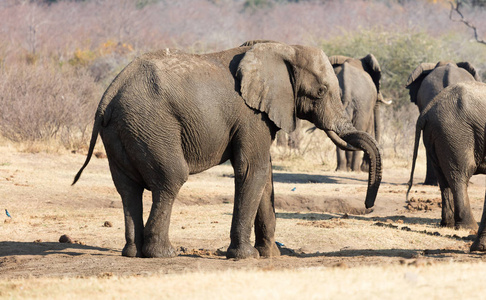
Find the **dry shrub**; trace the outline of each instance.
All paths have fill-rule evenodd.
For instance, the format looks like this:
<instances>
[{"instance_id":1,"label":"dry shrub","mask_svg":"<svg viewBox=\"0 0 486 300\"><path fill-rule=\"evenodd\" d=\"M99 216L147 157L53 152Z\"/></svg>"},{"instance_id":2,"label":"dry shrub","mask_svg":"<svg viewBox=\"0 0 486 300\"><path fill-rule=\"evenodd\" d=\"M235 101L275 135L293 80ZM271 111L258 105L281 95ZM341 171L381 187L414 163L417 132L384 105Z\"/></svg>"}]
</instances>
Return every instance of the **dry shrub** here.
<instances>
[{"instance_id":1,"label":"dry shrub","mask_svg":"<svg viewBox=\"0 0 486 300\"><path fill-rule=\"evenodd\" d=\"M76 148L86 144L89 136L89 132L100 93L99 87L94 84L93 80L86 71L77 70L70 66L58 66L46 60L35 64L19 63L12 67L0 71L0 122L0 133L6 138L15 142L58 142L67 148Z\"/></svg>"},{"instance_id":2,"label":"dry shrub","mask_svg":"<svg viewBox=\"0 0 486 300\"><path fill-rule=\"evenodd\" d=\"M286 133L281 130L277 134L276 142L274 142L271 151L273 162L278 167L292 170L307 171L314 169L317 166L325 170L333 170L336 166L336 152L334 144L327 136L324 131L317 129L311 132L307 130L315 126L309 122L300 120L295 131L289 134Z\"/></svg>"}]
</instances>

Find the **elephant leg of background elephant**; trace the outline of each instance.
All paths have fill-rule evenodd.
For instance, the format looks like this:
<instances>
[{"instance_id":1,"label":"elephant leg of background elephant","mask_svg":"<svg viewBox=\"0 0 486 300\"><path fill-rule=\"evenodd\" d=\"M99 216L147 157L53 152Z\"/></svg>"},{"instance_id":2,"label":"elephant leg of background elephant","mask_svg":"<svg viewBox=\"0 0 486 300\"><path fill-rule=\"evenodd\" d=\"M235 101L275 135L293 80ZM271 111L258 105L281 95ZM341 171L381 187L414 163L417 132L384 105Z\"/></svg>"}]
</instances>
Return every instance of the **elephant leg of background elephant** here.
<instances>
[{"instance_id":1,"label":"elephant leg of background elephant","mask_svg":"<svg viewBox=\"0 0 486 300\"><path fill-rule=\"evenodd\" d=\"M353 152L351 151L343 151L345 152L346 162L346 169L347 171L351 171L352 170L353 162Z\"/></svg>"},{"instance_id":2,"label":"elephant leg of background elephant","mask_svg":"<svg viewBox=\"0 0 486 300\"><path fill-rule=\"evenodd\" d=\"M455 228L458 229L462 228L475 230L479 229L477 223L473 216L471 208L467 191L467 183L463 182L455 182L451 186L451 190L453 195L454 203L454 210Z\"/></svg>"},{"instance_id":3,"label":"elephant leg of background elephant","mask_svg":"<svg viewBox=\"0 0 486 300\"><path fill-rule=\"evenodd\" d=\"M255 221L257 211L259 207L267 180L267 172L271 172L271 167L269 164L268 154L263 154L256 153L250 156L242 155L233 164L235 172L235 196L232 223L230 236L231 242L227 252L227 258L236 258L240 259L253 257L258 259L259 255L258 250L250 243L250 239L252 226ZM262 154L267 156L266 162L261 160Z\"/></svg>"},{"instance_id":4,"label":"elephant leg of background elephant","mask_svg":"<svg viewBox=\"0 0 486 300\"><path fill-rule=\"evenodd\" d=\"M364 154L363 157L361 165L361 167L360 167L362 172L369 172L370 160L369 156L366 154Z\"/></svg>"},{"instance_id":5,"label":"elephant leg of background elephant","mask_svg":"<svg viewBox=\"0 0 486 300\"><path fill-rule=\"evenodd\" d=\"M345 151L340 149L337 147L336 146L336 150L337 164L336 171L348 171L347 160Z\"/></svg>"},{"instance_id":6,"label":"elephant leg of background elephant","mask_svg":"<svg viewBox=\"0 0 486 300\"><path fill-rule=\"evenodd\" d=\"M485 200L483 206L483 212L480 225L478 231L478 233L475 240L471 246L469 251L486 251L486 234L485 230L486 226L486 193L485 196Z\"/></svg>"},{"instance_id":7,"label":"elephant leg of background elephant","mask_svg":"<svg viewBox=\"0 0 486 300\"><path fill-rule=\"evenodd\" d=\"M263 193L255 220L255 247L259 252L262 257L280 256L280 251L275 242L275 230L276 222L274 204L273 175L270 168L267 181Z\"/></svg>"},{"instance_id":8,"label":"elephant leg of background elephant","mask_svg":"<svg viewBox=\"0 0 486 300\"><path fill-rule=\"evenodd\" d=\"M360 168L363 158L363 152L361 151L346 151L350 153L352 158L351 161L351 170L357 172L355 171L359 171L362 169Z\"/></svg>"}]
</instances>

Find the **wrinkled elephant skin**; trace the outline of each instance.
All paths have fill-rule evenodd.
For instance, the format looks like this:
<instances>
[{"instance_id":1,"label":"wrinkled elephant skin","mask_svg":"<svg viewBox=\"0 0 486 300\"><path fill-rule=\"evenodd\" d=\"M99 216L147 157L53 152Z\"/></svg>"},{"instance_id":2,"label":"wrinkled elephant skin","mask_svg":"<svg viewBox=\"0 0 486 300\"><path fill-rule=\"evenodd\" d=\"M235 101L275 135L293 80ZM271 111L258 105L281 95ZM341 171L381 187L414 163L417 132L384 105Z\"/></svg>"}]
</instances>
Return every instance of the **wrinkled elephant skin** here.
<instances>
[{"instance_id":1,"label":"wrinkled elephant skin","mask_svg":"<svg viewBox=\"0 0 486 300\"><path fill-rule=\"evenodd\" d=\"M114 184L122 199L125 217L125 245L122 255L133 257L170 257L177 255L169 240L169 225L173 202L189 175L200 172L229 160L234 168L235 178L234 208L230 234L231 241L227 253L227 258L245 258L280 255L279 250L275 243L275 215L270 146L279 128L290 133L295 127L296 117L311 121L320 129L333 131L339 136L354 133L354 143L370 152L377 152L376 142L365 133L357 132L346 117L339 96L339 84L328 59L321 49L270 42L239 47L216 53L194 55L168 49L143 55L132 62L116 77L104 94L97 109L89 151L85 162L75 178L75 183L89 162L99 133L105 147ZM379 153L374 153L375 160L370 185L374 189L366 203L372 206L381 178L381 161ZM145 189L152 192L152 207L145 225L142 216L142 194ZM253 225L255 230L255 245L249 242Z\"/></svg>"}]
</instances>

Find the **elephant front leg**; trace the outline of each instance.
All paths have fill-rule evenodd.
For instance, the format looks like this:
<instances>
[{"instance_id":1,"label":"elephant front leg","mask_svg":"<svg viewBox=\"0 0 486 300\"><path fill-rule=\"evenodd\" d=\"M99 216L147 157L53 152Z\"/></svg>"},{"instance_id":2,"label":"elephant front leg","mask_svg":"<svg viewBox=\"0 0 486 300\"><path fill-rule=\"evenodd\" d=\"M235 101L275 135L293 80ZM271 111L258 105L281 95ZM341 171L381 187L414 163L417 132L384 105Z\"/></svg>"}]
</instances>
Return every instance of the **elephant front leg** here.
<instances>
[{"instance_id":1,"label":"elephant front leg","mask_svg":"<svg viewBox=\"0 0 486 300\"><path fill-rule=\"evenodd\" d=\"M172 206L177 193L173 193L163 190L156 190L152 192L153 201L150 215L144 230L144 238L143 253L145 257L172 257L176 256L176 252L169 240L169 229Z\"/></svg>"},{"instance_id":2,"label":"elephant front leg","mask_svg":"<svg viewBox=\"0 0 486 300\"><path fill-rule=\"evenodd\" d=\"M337 164L336 171L348 171L347 161L345 151L340 149L337 146L336 148L336 152Z\"/></svg>"},{"instance_id":3,"label":"elephant front leg","mask_svg":"<svg viewBox=\"0 0 486 300\"><path fill-rule=\"evenodd\" d=\"M265 186L267 182L267 172L271 172L268 162L263 162L259 163L257 159L250 164L245 162L238 162L234 164L235 174L235 197L233 215L230 237L231 241L230 245L227 251L227 258L236 258L240 259L249 258L259 258L259 251L250 243L250 239L252 226L255 221L256 214L260 204Z\"/></svg>"},{"instance_id":4,"label":"elephant front leg","mask_svg":"<svg viewBox=\"0 0 486 300\"><path fill-rule=\"evenodd\" d=\"M274 205L273 177L270 166L270 171L267 177L268 177L255 220L255 247L261 256L265 257L280 256L280 251L275 242L275 233L276 219Z\"/></svg>"}]
</instances>

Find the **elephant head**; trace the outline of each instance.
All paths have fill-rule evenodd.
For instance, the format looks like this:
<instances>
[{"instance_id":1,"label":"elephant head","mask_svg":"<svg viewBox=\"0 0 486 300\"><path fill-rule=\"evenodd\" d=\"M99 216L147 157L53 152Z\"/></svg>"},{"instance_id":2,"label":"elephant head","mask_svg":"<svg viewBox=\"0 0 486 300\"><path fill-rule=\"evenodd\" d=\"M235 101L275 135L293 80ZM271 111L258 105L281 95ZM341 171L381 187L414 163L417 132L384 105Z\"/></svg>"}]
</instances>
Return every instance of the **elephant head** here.
<instances>
[{"instance_id":1,"label":"elephant head","mask_svg":"<svg viewBox=\"0 0 486 300\"><path fill-rule=\"evenodd\" d=\"M381 69L379 64L377 60L373 54L369 54L361 59L357 59L345 56L338 55L329 57L329 59L333 67L334 68L342 66L344 63L348 63L359 69L360 69L369 74L376 88L377 94L377 101L386 104L391 104L391 101L385 101L382 96L380 90Z\"/></svg>"},{"instance_id":2,"label":"elephant head","mask_svg":"<svg viewBox=\"0 0 486 300\"><path fill-rule=\"evenodd\" d=\"M425 78L433 72L438 73L437 80L437 84L442 88L459 82L472 80L481 81L480 77L473 65L468 62L461 62L455 63L447 61L440 61L437 63L422 63L410 74L405 87L409 90L411 101L423 108L426 105L418 105L424 100L419 99L419 90ZM438 90L431 94L428 100L430 101L441 90ZM439 85L438 81L442 81Z\"/></svg>"},{"instance_id":3,"label":"elephant head","mask_svg":"<svg viewBox=\"0 0 486 300\"><path fill-rule=\"evenodd\" d=\"M296 126L296 118L307 120L311 122L318 128L325 131L335 144L347 150L362 150L369 155L371 163L369 174L368 189L365 204L367 208L373 206L381 180L381 159L379 150L375 140L367 133L357 131L348 118L341 102L339 84L328 58L321 49L301 46L292 46L268 41L258 42L253 43L247 42L252 47L245 54L238 67L237 75L241 81L240 91L247 105L256 110L265 112L275 125L287 132L293 131Z\"/></svg>"}]
</instances>

